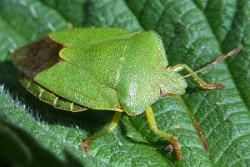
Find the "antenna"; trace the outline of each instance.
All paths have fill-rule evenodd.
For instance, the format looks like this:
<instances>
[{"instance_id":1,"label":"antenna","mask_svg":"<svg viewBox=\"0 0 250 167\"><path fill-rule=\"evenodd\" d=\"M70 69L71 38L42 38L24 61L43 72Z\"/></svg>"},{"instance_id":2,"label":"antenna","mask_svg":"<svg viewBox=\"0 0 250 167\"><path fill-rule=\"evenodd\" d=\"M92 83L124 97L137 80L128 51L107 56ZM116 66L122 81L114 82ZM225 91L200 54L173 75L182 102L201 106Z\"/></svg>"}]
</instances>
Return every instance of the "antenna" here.
<instances>
[{"instance_id":1,"label":"antenna","mask_svg":"<svg viewBox=\"0 0 250 167\"><path fill-rule=\"evenodd\" d=\"M225 55L222 56L218 58L213 62L198 70L194 72L184 76L184 78L186 78L193 75L198 73L218 63L219 63L229 57L233 55L238 53L239 51L243 49L242 45L241 47L240 45L239 47L229 52Z\"/></svg>"}]
</instances>

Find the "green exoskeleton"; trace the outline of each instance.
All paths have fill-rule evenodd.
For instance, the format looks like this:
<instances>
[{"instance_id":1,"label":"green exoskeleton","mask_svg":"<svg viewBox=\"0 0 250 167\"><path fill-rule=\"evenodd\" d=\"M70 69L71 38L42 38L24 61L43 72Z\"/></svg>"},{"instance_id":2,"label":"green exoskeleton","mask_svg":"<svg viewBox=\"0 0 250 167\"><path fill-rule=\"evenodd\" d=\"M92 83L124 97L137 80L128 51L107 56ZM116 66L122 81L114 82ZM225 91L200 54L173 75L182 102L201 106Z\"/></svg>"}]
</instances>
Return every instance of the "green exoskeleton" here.
<instances>
[{"instance_id":1,"label":"green exoskeleton","mask_svg":"<svg viewBox=\"0 0 250 167\"><path fill-rule=\"evenodd\" d=\"M222 88L224 84L207 84L195 74L201 70L194 72L185 64L180 64L170 67L167 58L162 41L159 35L155 31L139 32L133 32L126 30L111 28L83 28L79 29L65 30L51 33L48 35L15 51L12 57L14 65L21 71L20 81L27 90L43 101L57 108L74 112L84 111L88 108L98 110L109 110L116 111L109 127L106 131L87 138L83 143L84 150L88 152L88 143L93 140L114 131L123 112L131 116L135 116L146 111L147 118L152 131L170 141L173 145L178 159L183 159L177 138L158 129L151 106L159 99L166 96L172 96L178 99L188 112L194 123L208 153L208 147L199 127L193 116L179 96L185 93L187 85L185 78L177 73L184 69L188 71L193 78L205 89ZM228 54L219 58L211 64L205 67L204 69L223 60L227 57L236 53L243 47L239 47Z\"/></svg>"}]
</instances>

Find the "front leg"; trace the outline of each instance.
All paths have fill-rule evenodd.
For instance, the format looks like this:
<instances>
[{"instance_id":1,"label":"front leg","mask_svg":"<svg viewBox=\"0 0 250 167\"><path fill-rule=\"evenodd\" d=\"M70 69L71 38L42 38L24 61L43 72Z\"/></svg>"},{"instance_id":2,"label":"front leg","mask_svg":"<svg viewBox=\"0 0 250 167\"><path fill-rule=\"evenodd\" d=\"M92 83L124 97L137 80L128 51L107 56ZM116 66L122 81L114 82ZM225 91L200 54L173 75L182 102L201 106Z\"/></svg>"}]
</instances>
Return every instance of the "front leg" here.
<instances>
[{"instance_id":1,"label":"front leg","mask_svg":"<svg viewBox=\"0 0 250 167\"><path fill-rule=\"evenodd\" d=\"M225 87L225 85L220 83L218 84L208 84L201 79L197 74L198 73L216 64L221 62L227 58L233 55L238 53L243 47L241 46L237 48L218 58L216 60L202 68L194 72L190 67L185 64L178 64L172 67L168 67L169 70L176 71L176 72L180 71L184 69L189 73L188 75L184 76L186 78L190 76L191 76L199 83L202 88L206 89L223 88Z\"/></svg>"},{"instance_id":2,"label":"front leg","mask_svg":"<svg viewBox=\"0 0 250 167\"><path fill-rule=\"evenodd\" d=\"M146 110L146 114L148 121L149 125L151 129L154 133L159 135L163 137L172 143L175 149L176 154L178 159L181 160L183 159L180 149L179 142L178 144L178 139L174 136L170 134L164 132L160 130L158 130L156 121L155 120L154 114L151 106L149 106Z\"/></svg>"},{"instance_id":3,"label":"front leg","mask_svg":"<svg viewBox=\"0 0 250 167\"><path fill-rule=\"evenodd\" d=\"M194 72L190 67L185 64L178 64L172 67L169 67L169 69L177 72L182 70L185 69L189 74L193 74L191 75L195 80L196 81L197 81L202 88L207 89L222 88L226 87L225 86L225 85L220 83L212 84L208 84L204 81L195 73Z\"/></svg>"}]
</instances>

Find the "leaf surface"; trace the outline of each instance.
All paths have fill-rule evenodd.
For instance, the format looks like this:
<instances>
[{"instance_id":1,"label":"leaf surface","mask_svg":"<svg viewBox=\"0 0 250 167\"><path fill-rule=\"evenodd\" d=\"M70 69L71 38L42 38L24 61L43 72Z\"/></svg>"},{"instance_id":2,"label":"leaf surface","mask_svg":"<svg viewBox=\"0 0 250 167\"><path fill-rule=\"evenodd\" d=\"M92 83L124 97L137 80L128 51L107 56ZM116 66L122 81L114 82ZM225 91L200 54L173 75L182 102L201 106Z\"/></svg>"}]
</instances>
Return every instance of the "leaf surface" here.
<instances>
[{"instance_id":1,"label":"leaf surface","mask_svg":"<svg viewBox=\"0 0 250 167\"><path fill-rule=\"evenodd\" d=\"M246 0L220 1L206 1L202 0L184 1L168 0L164 1L126 0L115 1L109 0L96 0L92 1L80 0L0 0L0 82L2 86L0 92L0 119L24 129L36 142L61 161L66 164L65 150L78 161L86 166L202 166L250 166L250 83L250 58L249 54L250 48L250 1ZM187 106L194 115L201 128L210 148L210 155L207 155L197 132L190 117L178 101L170 97L158 100L153 106L154 112L159 129L174 135L178 138L184 158L183 162L177 160L174 152L168 153L163 149L171 143L151 132L144 113L133 118L123 114L119 125L115 132L98 139L89 144L90 150L86 155L81 148L81 143L86 137L106 129L111 121L113 112L107 111L95 111L91 110L78 113L72 113L55 109L41 102L26 91L18 82L19 72L12 64L10 52L23 45L47 34L52 31L73 27L114 27L136 31L151 30L158 32L164 43L170 65L185 63L195 70L199 69L222 55L239 46L244 46L243 50L238 54L198 75L208 83L222 83L226 84L226 89L203 90L191 77L187 78L188 88L182 98ZM19 153L25 151L24 145L20 144L20 148L14 152L13 159L18 165L23 161L14 159ZM10 144L10 140L0 137L0 143ZM9 153L0 151L3 156ZM17 138L13 137L12 140L18 142ZM180 73L186 75L185 71Z\"/></svg>"}]
</instances>

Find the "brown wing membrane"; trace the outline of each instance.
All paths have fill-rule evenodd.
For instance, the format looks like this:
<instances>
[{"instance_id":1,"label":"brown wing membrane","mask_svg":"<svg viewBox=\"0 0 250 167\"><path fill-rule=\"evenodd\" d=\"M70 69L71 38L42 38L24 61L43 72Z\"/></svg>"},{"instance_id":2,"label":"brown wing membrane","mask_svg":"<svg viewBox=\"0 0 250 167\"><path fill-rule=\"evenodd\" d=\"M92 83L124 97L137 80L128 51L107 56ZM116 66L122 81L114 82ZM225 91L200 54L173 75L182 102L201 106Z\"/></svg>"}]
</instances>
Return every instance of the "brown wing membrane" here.
<instances>
[{"instance_id":1,"label":"brown wing membrane","mask_svg":"<svg viewBox=\"0 0 250 167\"><path fill-rule=\"evenodd\" d=\"M63 45L56 42L52 40L47 36L44 37L19 49L15 50L15 51L12 55L12 59L15 66L23 73L31 78L34 78L37 74L46 69L52 66L58 62L62 60L59 56L59 52L63 47Z\"/></svg>"}]
</instances>

